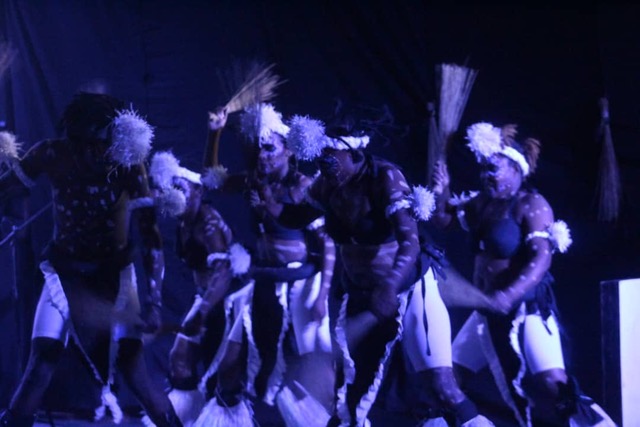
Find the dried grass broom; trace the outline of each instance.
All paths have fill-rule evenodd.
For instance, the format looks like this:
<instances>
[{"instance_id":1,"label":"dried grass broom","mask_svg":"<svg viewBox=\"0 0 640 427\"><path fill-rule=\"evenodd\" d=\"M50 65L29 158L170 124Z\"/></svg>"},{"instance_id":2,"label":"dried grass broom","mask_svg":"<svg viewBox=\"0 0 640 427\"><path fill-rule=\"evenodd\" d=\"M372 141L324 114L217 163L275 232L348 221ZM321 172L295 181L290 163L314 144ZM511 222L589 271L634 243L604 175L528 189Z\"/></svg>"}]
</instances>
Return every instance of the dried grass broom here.
<instances>
[{"instance_id":1,"label":"dried grass broom","mask_svg":"<svg viewBox=\"0 0 640 427\"><path fill-rule=\"evenodd\" d=\"M610 125L608 100L605 98L600 98L601 119L599 133L599 137L602 141L602 145L599 163L597 191L598 207L598 220L605 222L615 221L619 215L622 192L619 168L614 149Z\"/></svg>"},{"instance_id":2,"label":"dried grass broom","mask_svg":"<svg viewBox=\"0 0 640 427\"><path fill-rule=\"evenodd\" d=\"M223 85L231 95L229 101L222 107L228 115L240 111L253 104L267 101L275 97L275 89L284 82L273 71L275 64L266 65L253 62L246 66L236 61L230 69L220 75ZM220 136L223 129L219 129L209 134L204 156L204 168L219 165L218 155Z\"/></svg>"}]
</instances>

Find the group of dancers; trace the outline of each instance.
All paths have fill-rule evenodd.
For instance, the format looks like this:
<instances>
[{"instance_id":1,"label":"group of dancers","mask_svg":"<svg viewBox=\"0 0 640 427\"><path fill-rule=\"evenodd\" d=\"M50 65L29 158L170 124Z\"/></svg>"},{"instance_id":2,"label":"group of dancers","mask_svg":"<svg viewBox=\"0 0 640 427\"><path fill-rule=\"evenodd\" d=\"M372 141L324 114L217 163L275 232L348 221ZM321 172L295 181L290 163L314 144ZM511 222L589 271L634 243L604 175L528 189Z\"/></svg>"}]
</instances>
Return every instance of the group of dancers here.
<instances>
[{"instance_id":1,"label":"group of dancers","mask_svg":"<svg viewBox=\"0 0 640 427\"><path fill-rule=\"evenodd\" d=\"M254 426L253 401L276 405L287 426L369 426L371 408L399 398L418 425L489 426L494 425L465 394L453 367L476 372L488 365L515 425L612 426L613 422L579 387L565 369L550 269L553 253L564 252L572 242L565 222L556 221L548 201L525 183L536 167L540 144L536 139L517 140L516 127L478 123L467 128L467 140L480 165L482 186L478 191L452 196L446 162L438 162L429 188L410 185L397 165L366 152L373 135L366 133L357 117L335 117L325 122L301 114L285 120L272 104L257 103L239 112L239 131L246 140L247 172L229 172L211 157L211 143L206 146L202 171L189 171L170 151L151 153L152 128L120 100L104 94L78 93L62 114L63 136L35 144L21 157L12 134L0 134L5 172L0 179L3 205L26 195L39 175L46 175L52 188L54 233L40 266L45 282L35 315L29 363L8 408L0 416L1 426L30 426L69 337L77 343L102 389L98 417L110 412L117 422L122 416L111 386L117 368L145 410L145 424L160 426ZM168 394L150 380L143 356L143 333L156 331L161 323L164 250L156 219L158 212L176 218L177 256L192 272L197 294L181 325L169 355ZM443 276L443 254L422 236L420 222L436 227L459 226L470 233L474 251L473 289L479 296L472 315L452 343L450 319L438 287L448 283ZM204 195L216 191L244 193L251 207L256 243L249 251L233 234L232 227ZM134 219L138 224L148 295L140 302L133 263L135 247L130 231ZM218 139L227 125L228 111L222 107L209 115L210 142ZM340 297L335 319L329 319L329 291ZM411 378L419 393L402 393L402 382L393 377ZM303 161L317 165L317 174L308 177L296 167Z\"/></svg>"}]
</instances>

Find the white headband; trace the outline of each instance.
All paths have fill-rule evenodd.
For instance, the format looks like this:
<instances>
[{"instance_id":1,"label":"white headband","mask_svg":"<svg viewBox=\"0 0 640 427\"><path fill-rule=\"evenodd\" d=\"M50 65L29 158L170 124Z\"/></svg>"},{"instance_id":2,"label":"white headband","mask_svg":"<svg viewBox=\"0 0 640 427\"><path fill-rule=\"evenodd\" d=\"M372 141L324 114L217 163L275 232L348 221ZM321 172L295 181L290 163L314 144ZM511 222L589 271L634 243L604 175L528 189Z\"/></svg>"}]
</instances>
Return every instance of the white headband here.
<instances>
[{"instance_id":1,"label":"white headband","mask_svg":"<svg viewBox=\"0 0 640 427\"><path fill-rule=\"evenodd\" d=\"M489 123L481 122L472 125L467 128L467 139L469 142L467 145L476 156L477 162L488 158L495 154L501 154L512 160L518 164L524 177L530 174L530 167L524 155L512 147L505 145L502 139L501 129L496 127Z\"/></svg>"},{"instance_id":2,"label":"white headband","mask_svg":"<svg viewBox=\"0 0 640 427\"><path fill-rule=\"evenodd\" d=\"M152 158L149 173L156 185L162 189L173 188L173 178L177 177L182 178L197 184L202 184L200 174L180 166L177 158L170 152L156 152Z\"/></svg>"},{"instance_id":3,"label":"white headband","mask_svg":"<svg viewBox=\"0 0 640 427\"><path fill-rule=\"evenodd\" d=\"M294 115L289 122L290 130L287 140L287 146L299 160L312 160L320 156L323 149L328 148L338 150L361 149L366 148L370 141L370 137L366 135L362 136L347 136L336 138L331 138L326 135L324 122L305 116Z\"/></svg>"},{"instance_id":4,"label":"white headband","mask_svg":"<svg viewBox=\"0 0 640 427\"><path fill-rule=\"evenodd\" d=\"M267 139L273 132L287 138L290 128L283 123L281 113L277 112L272 104L260 103L251 106L245 109L244 113L240 116L240 129L242 134L251 139L256 138L259 140Z\"/></svg>"}]
</instances>

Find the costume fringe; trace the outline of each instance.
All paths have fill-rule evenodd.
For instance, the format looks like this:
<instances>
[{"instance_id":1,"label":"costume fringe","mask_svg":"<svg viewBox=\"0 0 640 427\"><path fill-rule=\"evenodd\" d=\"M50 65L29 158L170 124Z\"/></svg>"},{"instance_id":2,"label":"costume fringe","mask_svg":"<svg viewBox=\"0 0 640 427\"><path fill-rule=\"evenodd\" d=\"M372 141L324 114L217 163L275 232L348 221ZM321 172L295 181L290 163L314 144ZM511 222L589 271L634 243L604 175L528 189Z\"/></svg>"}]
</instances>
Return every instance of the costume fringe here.
<instances>
[{"instance_id":1,"label":"costume fringe","mask_svg":"<svg viewBox=\"0 0 640 427\"><path fill-rule=\"evenodd\" d=\"M284 350L283 346L284 340L289 329L290 315L288 304L289 283L283 282L275 285L280 287L276 291L276 295L282 308L282 327L278 339L276 351L276 362L272 372L269 377L267 383L267 387L263 401L270 405L274 405L275 397L281 387L285 371L287 366L284 356Z\"/></svg>"},{"instance_id":2,"label":"costume fringe","mask_svg":"<svg viewBox=\"0 0 640 427\"><path fill-rule=\"evenodd\" d=\"M304 396L298 399L288 386L281 389L276 398L277 407L287 427L325 427L330 417L324 406L308 393L301 385L297 384L297 387L301 390Z\"/></svg>"},{"instance_id":3,"label":"costume fringe","mask_svg":"<svg viewBox=\"0 0 640 427\"><path fill-rule=\"evenodd\" d=\"M111 413L113 420L114 424L121 424L123 417L123 413L121 409L118 404L116 396L112 392L109 385L105 385L102 389L101 394L101 406L95 409L95 413L94 420L97 421L102 420L106 415L106 413L107 407Z\"/></svg>"},{"instance_id":4,"label":"costume fringe","mask_svg":"<svg viewBox=\"0 0 640 427\"><path fill-rule=\"evenodd\" d=\"M517 422L519 427L530 427L522 417L510 392L507 381L489 334L486 318L478 312L475 312L480 321L477 331L478 337L481 344L481 348L488 362L491 373L502 398L507 405L511 410Z\"/></svg>"},{"instance_id":5,"label":"costume fringe","mask_svg":"<svg viewBox=\"0 0 640 427\"><path fill-rule=\"evenodd\" d=\"M169 392L168 397L171 402L176 414L184 427L190 427L196 420L204 407L205 403L204 395L197 389L189 390L182 390L174 389Z\"/></svg>"},{"instance_id":6,"label":"costume fringe","mask_svg":"<svg viewBox=\"0 0 640 427\"><path fill-rule=\"evenodd\" d=\"M519 360L520 364L518 372L516 376L512 381L512 384L517 394L524 399L528 401L528 398L522 386L522 381L526 373L527 367L525 357L520 345L520 333L525 321L526 313L525 303L522 303L517 311L517 313L512 321L512 327L509 334L510 344L512 348ZM532 423L531 418L531 409L528 403L526 410L526 423L527 427L531 427Z\"/></svg>"},{"instance_id":7,"label":"costume fringe","mask_svg":"<svg viewBox=\"0 0 640 427\"><path fill-rule=\"evenodd\" d=\"M358 404L355 411L356 419L356 425L369 425L368 414L375 401L384 377L385 371L392 352L396 344L401 338L403 334L403 319L408 301L408 296L412 289L402 293L399 297L400 306L395 319L398 326L397 335L385 345L385 351L379 362L378 368L375 373L374 378L367 392L363 395ZM346 314L348 299L348 294L345 294L340 310L335 330L336 334L336 340L343 355L343 364L344 382L337 392L337 398L336 411L343 425L350 425L349 423L353 421L346 401L348 385L353 383L355 379L356 371L355 363L351 357L348 347L345 329L346 325Z\"/></svg>"},{"instance_id":8,"label":"costume fringe","mask_svg":"<svg viewBox=\"0 0 640 427\"><path fill-rule=\"evenodd\" d=\"M253 415L253 411L248 401L244 399L234 406L229 407L219 405L216 398L212 398L205 406L195 422L193 423L192 427L254 427Z\"/></svg>"},{"instance_id":9,"label":"costume fringe","mask_svg":"<svg viewBox=\"0 0 640 427\"><path fill-rule=\"evenodd\" d=\"M241 314L244 328L246 332L248 345L247 378L247 392L253 396L256 396L255 385L255 380L262 364L258 349L253 336L253 326L251 312L252 311L251 302L248 302L246 309Z\"/></svg>"},{"instance_id":10,"label":"costume fringe","mask_svg":"<svg viewBox=\"0 0 640 427\"><path fill-rule=\"evenodd\" d=\"M225 298L224 302L226 322L223 341L220 345L215 356L207 370L200 380L199 389L204 395L207 391L207 382L218 370L220 364L224 358L229 341L229 335L232 331L233 326L237 321L241 322L247 338L248 342L247 382L245 391L249 394L255 396L255 391L253 388L253 381L260 367L261 362L252 334L252 328L250 310L254 284L252 282Z\"/></svg>"}]
</instances>

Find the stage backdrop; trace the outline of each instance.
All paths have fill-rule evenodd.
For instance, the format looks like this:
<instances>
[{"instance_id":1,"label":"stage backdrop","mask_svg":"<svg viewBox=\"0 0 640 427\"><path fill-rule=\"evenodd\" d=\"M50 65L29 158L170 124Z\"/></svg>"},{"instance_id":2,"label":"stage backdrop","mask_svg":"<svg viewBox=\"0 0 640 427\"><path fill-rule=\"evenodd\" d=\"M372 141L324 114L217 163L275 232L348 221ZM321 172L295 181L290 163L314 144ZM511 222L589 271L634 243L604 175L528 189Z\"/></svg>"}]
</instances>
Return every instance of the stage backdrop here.
<instances>
[{"instance_id":1,"label":"stage backdrop","mask_svg":"<svg viewBox=\"0 0 640 427\"><path fill-rule=\"evenodd\" d=\"M445 62L465 63L480 71L460 128L482 120L498 124L519 123L521 135L538 137L543 143L540 165L533 182L573 231L574 245L568 254L555 257L553 268L562 315L571 346L568 363L589 394L601 398L600 328L598 290L599 281L640 276L638 177L640 173L639 125L640 73L638 20L640 9L636 5L571 9L507 5L434 7L414 2L328 2L158 1L66 0L42 2L0 0L0 38L16 48L17 58L0 82L0 118L26 145L54 135L61 111L76 90L100 87L128 101L156 127L155 148L173 150L189 168L199 169L206 132L208 111L226 100L217 74L236 60L256 59L276 63L276 71L286 80L275 103L287 115L295 113L327 117L339 98L348 105L390 110L396 119L392 138L372 142L371 150L400 164L413 182L424 184L428 117L425 105L435 98L434 64ZM16 337L16 324L27 330L38 289L38 276L23 276L17 294L20 301L33 301L17 313L12 281L7 279L14 268L10 251L3 250L1 292L0 340L3 344L0 371L0 407L6 405L26 352L17 344L28 341L28 331ZM613 137L622 173L625 198L620 219L612 225L596 222L594 191L600 147L596 142L599 96L610 98ZM64 361L47 398L46 406L53 409L87 409L95 406L97 394L89 375L79 377L73 352ZM177 322L190 301L193 290L189 275L174 258L174 223L162 219L168 265L165 292L166 321ZM455 191L477 188L475 164L460 135L449 156ZM469 252L462 233L434 233L456 267L466 274L470 273ZM241 237L250 243L245 202L239 198L217 198L218 206ZM233 171L243 167L239 140L231 129L222 135L221 160ZM151 344L149 355L156 379L163 379L171 336ZM37 256L52 232L48 215L33 224L31 252ZM33 212L50 200L48 187L42 182L30 198ZM468 313L452 309L454 330Z\"/></svg>"}]
</instances>

